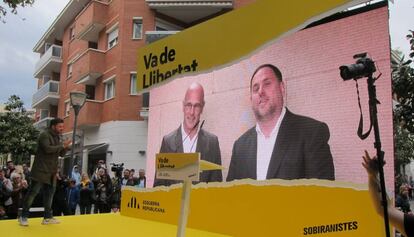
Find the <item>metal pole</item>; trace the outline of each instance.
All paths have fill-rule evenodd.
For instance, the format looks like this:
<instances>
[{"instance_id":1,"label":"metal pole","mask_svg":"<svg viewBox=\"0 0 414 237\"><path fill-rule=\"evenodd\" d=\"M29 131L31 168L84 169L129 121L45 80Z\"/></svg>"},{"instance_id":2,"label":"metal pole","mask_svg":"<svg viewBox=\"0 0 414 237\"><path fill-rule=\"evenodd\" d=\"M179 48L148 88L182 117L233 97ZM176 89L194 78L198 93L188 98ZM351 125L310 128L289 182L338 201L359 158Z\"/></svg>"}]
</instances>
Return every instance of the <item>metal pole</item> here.
<instances>
[{"instance_id":1,"label":"metal pole","mask_svg":"<svg viewBox=\"0 0 414 237\"><path fill-rule=\"evenodd\" d=\"M384 221L386 236L388 237L390 236L389 219L388 210L388 206L386 194L385 180L383 167L384 163L384 153L381 149L381 143L379 130L377 110L377 105L379 102L376 97L376 87L374 84L374 79L371 74L367 79L369 98L370 115L372 124L374 128L374 132L375 138L374 147L376 148L376 152L378 161L378 166L380 179L381 193L382 201L384 216Z\"/></svg>"},{"instance_id":2,"label":"metal pole","mask_svg":"<svg viewBox=\"0 0 414 237\"><path fill-rule=\"evenodd\" d=\"M71 175L71 171L73 170L74 162L74 151L76 143L75 141L76 137L76 136L77 118L80 110L79 106L75 106L77 105L73 106L74 112L75 112L74 123L72 138L72 143L70 159L70 164L68 173L68 177L72 178Z\"/></svg>"}]
</instances>

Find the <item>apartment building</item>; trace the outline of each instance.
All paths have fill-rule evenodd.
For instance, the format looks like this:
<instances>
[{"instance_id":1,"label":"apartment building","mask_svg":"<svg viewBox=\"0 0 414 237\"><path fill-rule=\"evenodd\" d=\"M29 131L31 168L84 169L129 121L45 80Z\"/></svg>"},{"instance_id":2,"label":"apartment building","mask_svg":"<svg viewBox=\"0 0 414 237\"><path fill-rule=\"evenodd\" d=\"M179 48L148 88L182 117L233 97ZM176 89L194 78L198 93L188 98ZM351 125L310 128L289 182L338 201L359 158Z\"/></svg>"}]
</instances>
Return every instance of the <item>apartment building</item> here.
<instances>
[{"instance_id":1,"label":"apartment building","mask_svg":"<svg viewBox=\"0 0 414 237\"><path fill-rule=\"evenodd\" d=\"M91 171L98 160L106 160L107 164L112 163L125 163L125 167L134 169L145 168L147 143L147 125L149 98L148 94L139 95L136 91L136 80L137 50L147 44L245 5L255 0L103 0L99 1L89 0L71 0L35 45L33 51L40 54L40 58L35 67L34 77L38 80L38 89L33 96L32 107L36 109L36 121L35 126L41 129L45 128L53 117L63 118L65 125L65 136L72 137L74 122L74 112L71 108L69 94L73 91L80 91L87 94L87 99L78 116L75 149L75 163L82 166L83 171ZM69 158L64 165L69 166Z\"/></svg>"}]
</instances>

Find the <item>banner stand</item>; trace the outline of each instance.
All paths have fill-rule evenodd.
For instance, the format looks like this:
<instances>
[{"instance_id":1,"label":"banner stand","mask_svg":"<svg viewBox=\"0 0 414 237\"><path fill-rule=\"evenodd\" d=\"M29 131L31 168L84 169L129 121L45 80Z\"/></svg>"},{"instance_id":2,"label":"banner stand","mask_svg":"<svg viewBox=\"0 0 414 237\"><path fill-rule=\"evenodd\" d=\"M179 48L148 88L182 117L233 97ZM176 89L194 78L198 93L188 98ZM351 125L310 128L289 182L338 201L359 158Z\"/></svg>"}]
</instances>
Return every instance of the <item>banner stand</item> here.
<instances>
[{"instance_id":1,"label":"banner stand","mask_svg":"<svg viewBox=\"0 0 414 237\"><path fill-rule=\"evenodd\" d=\"M181 206L179 219L177 233L177 237L184 237L185 235L185 230L186 228L189 211L190 196L192 183L189 179L185 179L183 185L181 199Z\"/></svg>"},{"instance_id":2,"label":"banner stand","mask_svg":"<svg viewBox=\"0 0 414 237\"><path fill-rule=\"evenodd\" d=\"M184 237L189 211L190 197L192 181L199 181L199 175L201 171L214 170L223 170L222 166L200 159L200 153L158 153L156 156L156 177L159 178L171 180L179 180L183 181L183 186L181 196L181 205L177 233L177 237Z\"/></svg>"}]
</instances>

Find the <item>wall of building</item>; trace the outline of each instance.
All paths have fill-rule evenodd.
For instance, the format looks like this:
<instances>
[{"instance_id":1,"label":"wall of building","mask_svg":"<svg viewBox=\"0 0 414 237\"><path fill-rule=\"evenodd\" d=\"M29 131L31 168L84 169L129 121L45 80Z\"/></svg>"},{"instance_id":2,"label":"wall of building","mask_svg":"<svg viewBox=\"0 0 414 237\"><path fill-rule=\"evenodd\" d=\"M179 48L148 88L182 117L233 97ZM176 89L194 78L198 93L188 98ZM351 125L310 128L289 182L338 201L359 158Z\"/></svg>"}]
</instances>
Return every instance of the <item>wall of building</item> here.
<instances>
[{"instance_id":1,"label":"wall of building","mask_svg":"<svg viewBox=\"0 0 414 237\"><path fill-rule=\"evenodd\" d=\"M107 157L107 164L112 163L125 163L125 168L134 169L146 168L146 154L142 155L138 151L146 151L147 143L147 133L148 125L146 121L112 121L103 123L99 127L87 129L84 130L84 144L85 146L94 144L105 143L109 144L108 151L112 151L112 155L108 154Z\"/></svg>"}]
</instances>

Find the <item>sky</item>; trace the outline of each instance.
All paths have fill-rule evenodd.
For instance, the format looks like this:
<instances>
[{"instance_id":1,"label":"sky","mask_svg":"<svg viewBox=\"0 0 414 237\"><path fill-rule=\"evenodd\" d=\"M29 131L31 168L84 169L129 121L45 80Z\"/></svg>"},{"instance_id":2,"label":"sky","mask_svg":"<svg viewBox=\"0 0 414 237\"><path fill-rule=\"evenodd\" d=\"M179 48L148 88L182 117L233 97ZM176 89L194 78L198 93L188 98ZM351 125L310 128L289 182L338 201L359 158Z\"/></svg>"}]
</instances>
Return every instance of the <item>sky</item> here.
<instances>
[{"instance_id":1,"label":"sky","mask_svg":"<svg viewBox=\"0 0 414 237\"><path fill-rule=\"evenodd\" d=\"M23 101L26 108L31 108L32 96L37 91L37 81L33 76L35 64L39 59L39 55L33 52L33 48L38 41L46 31L53 21L70 0L36 0L32 7L18 8L18 16L8 13L5 19L6 23L0 23L0 104L5 103L12 94L18 95ZM390 25L391 47L394 49L400 49L408 58L409 48L409 44L405 37L409 33L409 29L414 30L414 0L394 0L394 4L390 2ZM5 6L1 1L0 5Z\"/></svg>"}]
</instances>

